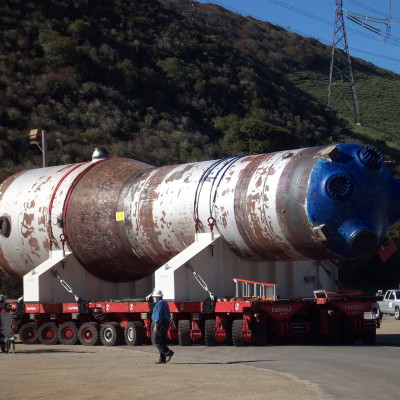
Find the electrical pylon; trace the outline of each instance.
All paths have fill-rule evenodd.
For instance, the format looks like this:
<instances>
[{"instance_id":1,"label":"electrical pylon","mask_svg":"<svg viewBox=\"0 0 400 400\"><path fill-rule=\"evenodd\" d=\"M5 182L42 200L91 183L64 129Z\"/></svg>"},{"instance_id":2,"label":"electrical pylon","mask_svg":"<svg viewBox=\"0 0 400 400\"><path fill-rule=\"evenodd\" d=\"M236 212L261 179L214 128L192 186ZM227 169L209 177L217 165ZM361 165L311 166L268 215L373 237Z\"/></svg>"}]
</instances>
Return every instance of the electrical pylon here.
<instances>
[{"instance_id":1,"label":"electrical pylon","mask_svg":"<svg viewBox=\"0 0 400 400\"><path fill-rule=\"evenodd\" d=\"M348 106L353 114L356 123L361 124L360 114L358 104L354 79L351 61L346 34L343 13L343 0L335 0L336 9L331 61L328 91L327 108L330 109L332 103L335 102L344 101ZM350 104L349 97L351 95L352 101Z\"/></svg>"}]
</instances>

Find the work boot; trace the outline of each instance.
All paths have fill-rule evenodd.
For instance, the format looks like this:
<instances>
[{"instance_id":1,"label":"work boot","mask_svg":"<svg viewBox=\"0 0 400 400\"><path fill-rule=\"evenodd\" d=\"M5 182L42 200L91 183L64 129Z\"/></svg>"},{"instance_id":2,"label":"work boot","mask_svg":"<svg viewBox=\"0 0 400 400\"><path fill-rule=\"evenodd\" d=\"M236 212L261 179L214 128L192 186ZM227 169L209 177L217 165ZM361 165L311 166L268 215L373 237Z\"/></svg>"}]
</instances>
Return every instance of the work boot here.
<instances>
[{"instance_id":1,"label":"work boot","mask_svg":"<svg viewBox=\"0 0 400 400\"><path fill-rule=\"evenodd\" d=\"M166 361L165 361L166 363L169 362L174 354L175 353L171 350L170 350L166 357Z\"/></svg>"}]
</instances>

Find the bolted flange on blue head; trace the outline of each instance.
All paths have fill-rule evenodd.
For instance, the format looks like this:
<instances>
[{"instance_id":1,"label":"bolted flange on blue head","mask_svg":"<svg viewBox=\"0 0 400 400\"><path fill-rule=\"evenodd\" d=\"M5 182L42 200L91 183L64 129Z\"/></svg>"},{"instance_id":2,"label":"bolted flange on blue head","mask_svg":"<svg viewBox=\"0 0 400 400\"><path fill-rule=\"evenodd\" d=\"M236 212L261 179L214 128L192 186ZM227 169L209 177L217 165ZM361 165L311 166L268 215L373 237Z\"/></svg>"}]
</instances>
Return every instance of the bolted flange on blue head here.
<instances>
[{"instance_id":1,"label":"bolted flange on blue head","mask_svg":"<svg viewBox=\"0 0 400 400\"><path fill-rule=\"evenodd\" d=\"M325 247L336 256L347 258L361 257L376 250L380 242L385 239L394 223L400 219L400 182L392 176L383 162L383 153L373 146L368 145L363 147L359 145L343 143L336 146L335 157L320 158L316 163L310 175L309 185L307 195L307 207L308 219L314 228L323 226L326 233Z\"/></svg>"},{"instance_id":2,"label":"bolted flange on blue head","mask_svg":"<svg viewBox=\"0 0 400 400\"><path fill-rule=\"evenodd\" d=\"M378 149L375 146L368 144L361 149L358 154L361 161L367 166L374 169L379 169L382 165L384 157L384 154Z\"/></svg>"}]
</instances>

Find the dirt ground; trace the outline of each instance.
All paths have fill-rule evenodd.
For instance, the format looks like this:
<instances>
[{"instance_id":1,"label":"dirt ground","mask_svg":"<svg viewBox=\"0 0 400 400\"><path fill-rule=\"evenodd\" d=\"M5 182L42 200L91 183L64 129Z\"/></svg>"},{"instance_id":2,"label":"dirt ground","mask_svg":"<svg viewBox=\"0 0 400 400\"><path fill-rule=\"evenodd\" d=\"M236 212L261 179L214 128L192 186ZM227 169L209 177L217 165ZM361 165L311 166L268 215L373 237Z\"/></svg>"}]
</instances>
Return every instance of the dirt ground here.
<instances>
[{"instance_id":1,"label":"dirt ground","mask_svg":"<svg viewBox=\"0 0 400 400\"><path fill-rule=\"evenodd\" d=\"M79 345L71 346L63 346L25 345L16 343L16 354L0 354L0 399L30 399L55 399L59 400L100 399L163 399L167 400L186 399L211 400L215 399L234 400L238 399L311 400L327 399L317 387L285 374L249 367L188 359L175 355L167 365L154 365L158 355L155 347L153 354L126 347L87 347Z\"/></svg>"},{"instance_id":2,"label":"dirt ground","mask_svg":"<svg viewBox=\"0 0 400 400\"><path fill-rule=\"evenodd\" d=\"M212 400L216 399L233 400L239 399L308 400L328 399L316 386L289 375L236 364L217 363L186 358L176 354L167 365L155 365L158 350L154 347L154 352L141 351L139 347L87 347L79 345L65 346L24 345L17 341L16 346L16 354L0 354L0 399L16 400L29 399L85 400L114 399L163 399L167 400L186 399ZM399 321L395 321L393 317L385 317L382 326L378 331L378 343L400 342Z\"/></svg>"}]
</instances>

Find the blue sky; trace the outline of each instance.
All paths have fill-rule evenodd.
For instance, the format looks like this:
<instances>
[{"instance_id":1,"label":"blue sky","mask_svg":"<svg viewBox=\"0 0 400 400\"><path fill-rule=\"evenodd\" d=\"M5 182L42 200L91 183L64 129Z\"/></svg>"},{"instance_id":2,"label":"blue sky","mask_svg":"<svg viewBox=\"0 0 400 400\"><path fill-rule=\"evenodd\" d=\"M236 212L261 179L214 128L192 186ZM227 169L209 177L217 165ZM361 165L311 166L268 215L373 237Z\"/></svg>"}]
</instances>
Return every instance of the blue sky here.
<instances>
[{"instance_id":1,"label":"blue sky","mask_svg":"<svg viewBox=\"0 0 400 400\"><path fill-rule=\"evenodd\" d=\"M305 36L312 36L326 44L332 45L335 14L335 0L232 0L210 1L199 0L203 3L215 3L229 10L275 24ZM380 29L380 36L345 18L345 24L351 56L358 57L371 62L380 67L400 73L400 0L391 0L391 25L390 36L387 36L387 25L367 22L375 28ZM343 0L343 10L359 14L384 19L388 18L389 0Z\"/></svg>"}]
</instances>

